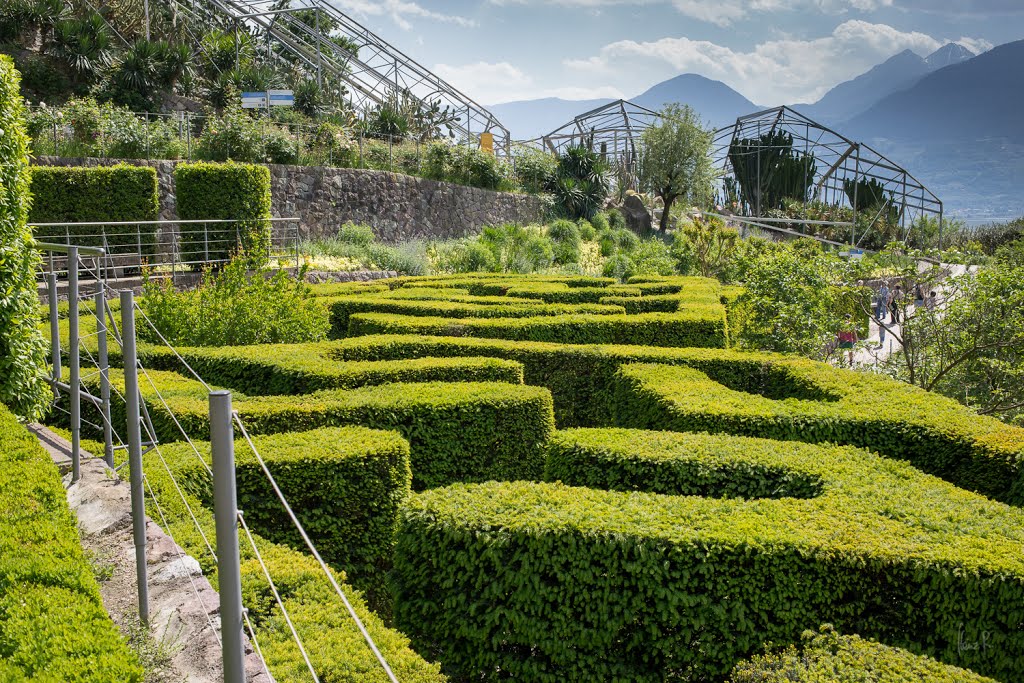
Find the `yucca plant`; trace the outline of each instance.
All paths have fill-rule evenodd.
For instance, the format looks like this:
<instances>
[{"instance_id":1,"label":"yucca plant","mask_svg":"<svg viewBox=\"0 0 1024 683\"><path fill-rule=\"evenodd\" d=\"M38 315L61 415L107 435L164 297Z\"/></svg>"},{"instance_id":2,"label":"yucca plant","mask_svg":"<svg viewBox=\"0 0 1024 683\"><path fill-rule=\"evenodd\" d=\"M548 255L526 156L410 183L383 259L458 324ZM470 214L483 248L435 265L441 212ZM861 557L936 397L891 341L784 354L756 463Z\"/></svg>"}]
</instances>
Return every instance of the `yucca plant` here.
<instances>
[{"instance_id":1,"label":"yucca plant","mask_svg":"<svg viewBox=\"0 0 1024 683\"><path fill-rule=\"evenodd\" d=\"M573 219L584 218L589 219L600 211L607 196L609 187L606 166L598 154L582 146L570 147L559 159L550 190L557 204L566 216Z\"/></svg>"},{"instance_id":2,"label":"yucca plant","mask_svg":"<svg viewBox=\"0 0 1024 683\"><path fill-rule=\"evenodd\" d=\"M111 39L105 22L99 14L91 13L83 19L71 19L60 21L54 28L54 54L66 64L80 81L90 82L99 76L102 70L110 67L112 60Z\"/></svg>"}]
</instances>

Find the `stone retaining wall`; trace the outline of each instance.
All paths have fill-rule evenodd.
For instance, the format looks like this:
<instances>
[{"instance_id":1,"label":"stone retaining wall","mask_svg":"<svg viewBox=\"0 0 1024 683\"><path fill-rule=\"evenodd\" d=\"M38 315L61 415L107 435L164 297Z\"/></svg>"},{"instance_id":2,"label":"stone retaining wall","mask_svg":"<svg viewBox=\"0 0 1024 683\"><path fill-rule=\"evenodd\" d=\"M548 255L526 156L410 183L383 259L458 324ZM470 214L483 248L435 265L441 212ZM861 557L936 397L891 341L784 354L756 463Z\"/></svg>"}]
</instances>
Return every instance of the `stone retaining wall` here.
<instances>
[{"instance_id":1,"label":"stone retaining wall","mask_svg":"<svg viewBox=\"0 0 1024 683\"><path fill-rule=\"evenodd\" d=\"M521 223L539 222L546 216L546 202L535 196L491 191L381 171L342 168L269 165L272 181L272 209L275 217L297 216L301 219L300 228L303 237L322 237L334 234L338 226L350 221L371 226L380 240L392 244L414 239L440 239L462 237L478 233L485 226L512 222ZM176 161L124 160L129 164L151 166L157 170L160 199L160 218L167 221L176 218L173 173ZM34 159L35 164L55 166L96 166L117 164L123 161L91 158L68 158L41 156Z\"/></svg>"}]
</instances>

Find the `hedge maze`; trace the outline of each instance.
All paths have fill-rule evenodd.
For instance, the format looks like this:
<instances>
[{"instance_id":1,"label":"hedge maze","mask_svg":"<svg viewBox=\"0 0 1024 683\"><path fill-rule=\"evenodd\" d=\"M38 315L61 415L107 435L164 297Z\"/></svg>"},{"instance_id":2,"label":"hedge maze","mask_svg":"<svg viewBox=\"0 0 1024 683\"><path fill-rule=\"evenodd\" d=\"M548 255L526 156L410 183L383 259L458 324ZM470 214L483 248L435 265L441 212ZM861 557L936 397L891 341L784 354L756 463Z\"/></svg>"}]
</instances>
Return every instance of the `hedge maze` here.
<instances>
[{"instance_id":1,"label":"hedge maze","mask_svg":"<svg viewBox=\"0 0 1024 683\"><path fill-rule=\"evenodd\" d=\"M781 681L800 672L827 680L1018 681L1024 677L1024 431L971 413L953 401L870 374L851 372L796 358L730 349L728 309L737 292L700 278L650 278L619 285L603 278L482 276L414 278L317 287L336 338L317 344L178 349L209 383L233 390L235 407L326 558L366 595L357 604L401 680L646 681ZM385 680L350 625L239 444L239 500L274 569L323 681ZM144 398L163 441L178 435L164 401L192 434L208 433L206 391L167 349L142 346L139 352L160 393L143 381ZM243 574L245 597L276 680L305 680L302 663L250 554ZM212 528L208 474L183 443L163 447L205 524ZM173 509L170 523L198 557L202 542ZM154 487L170 486L150 454Z\"/></svg>"}]
</instances>

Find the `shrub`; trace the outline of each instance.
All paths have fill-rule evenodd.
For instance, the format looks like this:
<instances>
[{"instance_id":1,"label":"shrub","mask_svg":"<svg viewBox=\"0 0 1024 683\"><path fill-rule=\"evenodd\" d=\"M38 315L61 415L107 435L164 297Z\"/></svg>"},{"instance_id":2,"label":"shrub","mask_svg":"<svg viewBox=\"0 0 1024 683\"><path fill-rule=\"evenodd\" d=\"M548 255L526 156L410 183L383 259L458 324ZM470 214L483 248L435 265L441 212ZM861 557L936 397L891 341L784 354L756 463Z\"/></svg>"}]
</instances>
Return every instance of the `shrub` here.
<instances>
[{"instance_id":1,"label":"shrub","mask_svg":"<svg viewBox=\"0 0 1024 683\"><path fill-rule=\"evenodd\" d=\"M992 679L980 676L970 671L940 663L932 658L860 638L838 634L831 625L825 624L817 631L809 630L802 633L802 645L799 650L792 645L779 652L756 656L737 665L730 674L730 683L813 683L817 681L831 681L835 683L860 683L867 680L883 683L899 683L906 681L925 683L944 683L948 681L963 683L995 683Z\"/></svg>"},{"instance_id":2,"label":"shrub","mask_svg":"<svg viewBox=\"0 0 1024 683\"><path fill-rule=\"evenodd\" d=\"M606 315L578 314L520 318L460 318L418 317L380 313L359 313L351 315L348 332L349 336L376 334L411 334L453 336L466 336L527 341L547 341L568 344L631 344L657 346L722 347L726 345L725 311L721 306L711 307L690 306L675 313L654 313L638 315Z\"/></svg>"},{"instance_id":3,"label":"shrub","mask_svg":"<svg viewBox=\"0 0 1024 683\"><path fill-rule=\"evenodd\" d=\"M121 165L104 167L32 167L31 188L35 200L29 216L32 223L49 223L155 221L159 213L157 174L155 168ZM36 239L65 242L69 239L76 245L108 247L114 253L135 252L150 256L156 252L156 226L152 225L93 226L46 228L36 228ZM98 235L101 231L107 235L106 244Z\"/></svg>"},{"instance_id":4,"label":"shrub","mask_svg":"<svg viewBox=\"0 0 1024 683\"><path fill-rule=\"evenodd\" d=\"M1014 607L1024 598L1024 563L1020 558L1024 513L919 473L915 468L855 448L700 435L595 430L559 436L554 449L578 453L566 474L615 484L622 492L523 482L460 484L414 496L403 511L394 560L395 621L421 650L435 652L457 677L473 678L487 672L530 680L664 680L683 673L692 680L720 680L741 658L754 654L766 642L793 643L807 626L825 622L1003 680L1017 678L1024 642ZM789 488L813 500L747 498ZM986 648L963 649L961 639L986 638ZM964 544L965 526L986 542ZM671 495L646 493L649 484Z\"/></svg>"},{"instance_id":5,"label":"shrub","mask_svg":"<svg viewBox=\"0 0 1024 683\"><path fill-rule=\"evenodd\" d=\"M130 652L102 605L97 584L78 539L77 520L69 509L58 470L36 439L0 404L0 657L0 675L6 680L44 680L97 683L114 680L141 683L144 678L135 656Z\"/></svg>"},{"instance_id":6,"label":"shrub","mask_svg":"<svg viewBox=\"0 0 1024 683\"><path fill-rule=\"evenodd\" d=\"M363 295L326 299L330 308L331 338L342 338L348 334L350 318L355 313L390 313L412 316L454 318L526 318L544 316L562 316L574 314L603 315L613 315L625 313L625 308L595 304L547 304L539 302L488 304L478 304L447 301L425 301L398 299L381 296Z\"/></svg>"},{"instance_id":7,"label":"shrub","mask_svg":"<svg viewBox=\"0 0 1024 683\"><path fill-rule=\"evenodd\" d=\"M233 397L234 407L252 435L305 431L328 426L356 425L398 432L410 442L414 488L419 489L445 485L454 481L477 481L539 477L543 468L543 449L554 426L551 397L546 389L502 383L466 383L450 384L440 382L415 384L394 383L347 390L324 390L301 396L249 396L236 392ZM181 440L181 433L155 391L159 392L189 434L209 433L207 390L199 383L170 372L148 371L157 388L147 385L140 387L158 436L163 443ZM113 402L114 422L125 422L123 403ZM123 374L111 371L111 384L123 392Z\"/></svg>"},{"instance_id":8,"label":"shrub","mask_svg":"<svg viewBox=\"0 0 1024 683\"><path fill-rule=\"evenodd\" d=\"M225 164L196 163L176 165L174 175L178 217L183 220L226 219L238 222L204 226L204 230L184 229L180 237L180 247L185 261L206 260L226 261L237 251L243 255L250 266L255 267L265 264L269 256L271 227L269 220L271 213L270 173L266 167L247 164L229 163Z\"/></svg>"},{"instance_id":9,"label":"shrub","mask_svg":"<svg viewBox=\"0 0 1024 683\"><path fill-rule=\"evenodd\" d=\"M1024 450L1024 433L990 418L971 415L951 400L866 373L843 372L817 363L792 360L773 363L780 372L768 387L758 387L755 380L711 369L650 364L623 365L619 370L614 397L616 424L629 427L730 433L809 442L836 442L864 447L913 463L916 467L960 486L1014 504L1024 504L1024 479L1020 466L1020 455Z\"/></svg>"},{"instance_id":10,"label":"shrub","mask_svg":"<svg viewBox=\"0 0 1024 683\"><path fill-rule=\"evenodd\" d=\"M329 326L323 301L315 297L301 278L294 278L282 269L271 275L261 269L249 276L244 261L237 259L229 263L221 273L208 272L203 282L195 289L178 291L170 281L149 280L145 283L140 305L160 333L173 345L202 346L242 345L290 342L307 342L325 339ZM140 325L138 334L142 339L155 343L163 343L149 325Z\"/></svg>"},{"instance_id":11,"label":"shrub","mask_svg":"<svg viewBox=\"0 0 1024 683\"><path fill-rule=\"evenodd\" d=\"M19 91L18 75L9 56L0 55L0 130L4 131L0 138L0 263L0 281L4 293L0 297L0 401L22 416L36 418L44 412L50 393L46 379L46 345L35 324L38 302L35 278L39 257L33 246L32 235L26 225L31 203L28 157L28 141L25 131L24 110Z\"/></svg>"},{"instance_id":12,"label":"shrub","mask_svg":"<svg viewBox=\"0 0 1024 683\"><path fill-rule=\"evenodd\" d=\"M396 434L357 427L343 427L257 437L253 441L284 495L327 562L343 569L358 588L371 591L383 588L383 574L390 565L399 508L409 496L411 481L408 443ZM236 449L236 473L239 505L248 523L264 537L305 553L306 545L291 522L249 446L243 441ZM179 480L198 496L207 509L213 508L213 483L208 470L195 457L189 458L191 446L175 443L164 448L179 456L182 463ZM211 464L209 443L195 443L207 465Z\"/></svg>"},{"instance_id":13,"label":"shrub","mask_svg":"<svg viewBox=\"0 0 1024 683\"><path fill-rule=\"evenodd\" d=\"M258 548L318 675L322 681L366 681L370 683L387 683L386 675L325 575L311 556L265 540L257 531L252 538ZM164 458L155 452L144 456L144 468L149 486L160 501L161 510L148 509L149 514L168 520L169 531L189 554L199 559L206 573L215 576L215 569L193 517L210 540L215 537L213 513L187 491L179 492L167 471L176 472L195 459L194 451L163 446ZM309 680L309 672L271 592L261 566L249 543L240 546L243 603L249 611L265 661L276 680L284 682ZM387 627L383 620L368 609L361 594L345 584L345 574L337 571L336 576L351 604L398 678L411 683L442 683L447 679L439 673L437 665L428 663L411 649L405 636ZM248 446L240 444L235 453L241 455Z\"/></svg>"},{"instance_id":14,"label":"shrub","mask_svg":"<svg viewBox=\"0 0 1024 683\"><path fill-rule=\"evenodd\" d=\"M521 148L516 150L514 161L516 179L524 191L533 194L548 192L555 174L557 166L557 160L553 155L543 150L538 150L530 148Z\"/></svg>"},{"instance_id":15,"label":"shrub","mask_svg":"<svg viewBox=\"0 0 1024 683\"><path fill-rule=\"evenodd\" d=\"M323 344L284 344L244 347L194 348L178 348L178 352L204 379L251 395L290 395L305 394L325 389L349 389L393 383L448 382L504 382L515 384L523 384L523 367L519 362L493 358L413 358L400 360L337 362L330 357L330 347ZM139 350L148 368L172 371L182 368L177 355L165 347L152 347Z\"/></svg>"},{"instance_id":16,"label":"shrub","mask_svg":"<svg viewBox=\"0 0 1024 683\"><path fill-rule=\"evenodd\" d=\"M221 115L208 118L195 148L195 158L210 161L223 162L231 160L241 162L256 163L265 161L265 149L262 138L266 132L255 119L242 109L230 107Z\"/></svg>"}]
</instances>

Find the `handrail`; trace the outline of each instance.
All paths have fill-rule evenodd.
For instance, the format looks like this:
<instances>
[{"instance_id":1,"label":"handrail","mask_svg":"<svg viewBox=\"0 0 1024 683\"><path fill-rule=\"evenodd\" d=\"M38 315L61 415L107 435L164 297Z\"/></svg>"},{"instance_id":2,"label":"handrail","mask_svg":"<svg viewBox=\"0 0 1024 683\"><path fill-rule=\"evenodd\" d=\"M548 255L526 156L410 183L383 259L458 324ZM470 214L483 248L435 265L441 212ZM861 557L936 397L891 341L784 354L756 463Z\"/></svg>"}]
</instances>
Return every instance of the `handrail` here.
<instances>
[{"instance_id":1,"label":"handrail","mask_svg":"<svg viewBox=\"0 0 1024 683\"><path fill-rule=\"evenodd\" d=\"M80 255L95 256L104 256L106 252L103 248L71 245L50 243L46 242L35 242L36 248L42 251L51 251L68 254L72 248L76 249ZM63 223L55 225L67 225L67 223ZM42 226L47 224L38 224Z\"/></svg>"}]
</instances>

